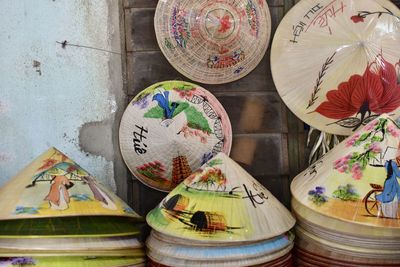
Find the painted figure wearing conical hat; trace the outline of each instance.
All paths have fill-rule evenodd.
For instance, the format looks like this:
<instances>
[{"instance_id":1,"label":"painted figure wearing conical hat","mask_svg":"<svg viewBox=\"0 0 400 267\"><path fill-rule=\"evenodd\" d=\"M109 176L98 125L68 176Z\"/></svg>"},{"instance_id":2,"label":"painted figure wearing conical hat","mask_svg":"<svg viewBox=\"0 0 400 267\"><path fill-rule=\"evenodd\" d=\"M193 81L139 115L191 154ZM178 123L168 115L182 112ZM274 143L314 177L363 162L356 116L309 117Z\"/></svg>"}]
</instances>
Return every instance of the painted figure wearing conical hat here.
<instances>
[{"instance_id":1,"label":"painted figure wearing conical hat","mask_svg":"<svg viewBox=\"0 0 400 267\"><path fill-rule=\"evenodd\" d=\"M72 187L73 183L65 176L55 176L52 180L49 193L45 198L45 200L48 200L51 208L53 209L60 210L64 210L68 208L68 204L70 201L70 197L68 192L68 188Z\"/></svg>"},{"instance_id":2,"label":"painted figure wearing conical hat","mask_svg":"<svg viewBox=\"0 0 400 267\"><path fill-rule=\"evenodd\" d=\"M59 151L54 148L50 148L31 163L19 173L8 181L4 186L0 188L0 201L1 205L0 214L0 220L26 218L34 218L58 216L108 215L109 216L125 216L139 218L137 214L132 211L132 209L111 191L101 184L92 176L75 162Z\"/></svg>"},{"instance_id":3,"label":"painted figure wearing conical hat","mask_svg":"<svg viewBox=\"0 0 400 267\"><path fill-rule=\"evenodd\" d=\"M343 231L355 224L353 229L355 234L378 235L395 237L400 235L400 218L398 210L399 183L398 179L400 174L396 160L399 156L400 130L393 119L386 115L382 115L368 123L364 128L356 132L295 178L290 186L293 196L293 207L296 213L317 224L321 223L326 227ZM338 228L338 224L344 226ZM376 229L371 231L371 227Z\"/></svg>"},{"instance_id":4,"label":"painted figure wearing conical hat","mask_svg":"<svg viewBox=\"0 0 400 267\"><path fill-rule=\"evenodd\" d=\"M385 166L387 173L387 177L384 183L383 190L382 192L376 195L376 199L379 203L378 209L380 209L378 216L382 216L390 218L398 218L397 214L398 208L398 201L400 198L400 188L398 180L400 177L400 171L398 168L397 164L394 160L386 161Z\"/></svg>"}]
</instances>

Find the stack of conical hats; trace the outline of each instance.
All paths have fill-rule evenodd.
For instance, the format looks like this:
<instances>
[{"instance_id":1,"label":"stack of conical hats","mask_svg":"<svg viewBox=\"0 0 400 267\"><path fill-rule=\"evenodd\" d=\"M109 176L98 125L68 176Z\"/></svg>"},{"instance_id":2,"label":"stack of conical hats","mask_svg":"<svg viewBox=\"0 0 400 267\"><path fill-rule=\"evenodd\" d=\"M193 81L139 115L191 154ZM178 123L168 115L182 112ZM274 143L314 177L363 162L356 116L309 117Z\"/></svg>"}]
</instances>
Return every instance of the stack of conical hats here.
<instances>
[{"instance_id":1,"label":"stack of conical hats","mask_svg":"<svg viewBox=\"0 0 400 267\"><path fill-rule=\"evenodd\" d=\"M141 266L145 264L145 254L142 243L138 240L142 219L128 206L112 192L97 182L95 178L77 164L55 148L51 148L37 158L18 174L7 182L0 190L0 262L5 266L19 264L35 264L35 266Z\"/></svg>"},{"instance_id":2,"label":"stack of conical hats","mask_svg":"<svg viewBox=\"0 0 400 267\"><path fill-rule=\"evenodd\" d=\"M290 213L273 195L236 163L223 153L219 153L170 192L160 204L147 215L147 222L154 229L147 241L148 255L151 266L291 266L291 251L293 245L293 239L288 231L294 226L295 221Z\"/></svg>"},{"instance_id":3,"label":"stack of conical hats","mask_svg":"<svg viewBox=\"0 0 400 267\"><path fill-rule=\"evenodd\" d=\"M296 252L299 265L306 266L327 266L331 265L350 266L400 266L400 215L398 202L400 195L399 178L400 174L399 165L400 129L392 119L385 114L368 123L365 127L348 138L295 178L291 185L291 190L293 195L292 207L297 217L298 224L296 228Z\"/></svg>"}]
</instances>

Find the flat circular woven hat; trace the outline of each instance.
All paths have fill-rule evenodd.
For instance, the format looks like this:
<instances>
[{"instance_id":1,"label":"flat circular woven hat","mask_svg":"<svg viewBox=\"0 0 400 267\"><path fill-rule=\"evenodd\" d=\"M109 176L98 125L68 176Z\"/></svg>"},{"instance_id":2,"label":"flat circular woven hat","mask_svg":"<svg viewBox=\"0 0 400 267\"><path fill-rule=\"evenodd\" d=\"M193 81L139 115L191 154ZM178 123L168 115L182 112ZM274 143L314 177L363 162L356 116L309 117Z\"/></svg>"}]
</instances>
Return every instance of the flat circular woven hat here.
<instances>
[{"instance_id":1,"label":"flat circular woven hat","mask_svg":"<svg viewBox=\"0 0 400 267\"><path fill-rule=\"evenodd\" d=\"M121 120L119 135L121 152L124 160L131 172L143 183L153 188L163 191L170 191L200 166L219 152L229 153L232 141L232 134L231 125L227 113L219 102L210 92L199 86L191 83L179 81L166 81L152 85L138 94L131 102L126 109Z\"/></svg>"},{"instance_id":2,"label":"flat circular woven hat","mask_svg":"<svg viewBox=\"0 0 400 267\"><path fill-rule=\"evenodd\" d=\"M175 69L192 80L208 84L219 84L233 81L242 78L255 68L264 56L269 43L271 28L271 20L266 0L226 0L222 1L192 0L170 0L168 1L159 1L157 7L154 21L157 40L161 50Z\"/></svg>"},{"instance_id":3,"label":"flat circular woven hat","mask_svg":"<svg viewBox=\"0 0 400 267\"><path fill-rule=\"evenodd\" d=\"M303 0L293 7L283 19L275 34L271 50L271 68L274 81L278 91L284 102L301 120L318 129L327 132L342 135L351 135L353 131L366 124L381 114L386 113L400 115L400 11L394 4L386 0L321 0Z\"/></svg>"}]
</instances>

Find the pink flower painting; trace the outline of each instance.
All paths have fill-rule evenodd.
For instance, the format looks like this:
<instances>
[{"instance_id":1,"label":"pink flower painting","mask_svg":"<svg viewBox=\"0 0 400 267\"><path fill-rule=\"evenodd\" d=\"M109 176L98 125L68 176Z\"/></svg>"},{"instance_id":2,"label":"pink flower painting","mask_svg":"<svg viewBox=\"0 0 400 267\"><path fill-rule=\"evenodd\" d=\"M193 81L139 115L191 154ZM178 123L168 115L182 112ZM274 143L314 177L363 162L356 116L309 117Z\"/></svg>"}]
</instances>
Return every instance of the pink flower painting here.
<instances>
[{"instance_id":1,"label":"pink flower painting","mask_svg":"<svg viewBox=\"0 0 400 267\"><path fill-rule=\"evenodd\" d=\"M344 142L346 147L362 148L361 151L358 149L334 161L333 166L334 169L341 173L346 173L351 174L351 177L356 180L360 180L363 175L363 170L370 164L371 160L379 158L379 154L384 151L384 142L388 135L396 136L400 136L400 130L394 123L388 123L392 119L384 118L380 118L371 122L362 129L364 130L355 134Z\"/></svg>"}]
</instances>

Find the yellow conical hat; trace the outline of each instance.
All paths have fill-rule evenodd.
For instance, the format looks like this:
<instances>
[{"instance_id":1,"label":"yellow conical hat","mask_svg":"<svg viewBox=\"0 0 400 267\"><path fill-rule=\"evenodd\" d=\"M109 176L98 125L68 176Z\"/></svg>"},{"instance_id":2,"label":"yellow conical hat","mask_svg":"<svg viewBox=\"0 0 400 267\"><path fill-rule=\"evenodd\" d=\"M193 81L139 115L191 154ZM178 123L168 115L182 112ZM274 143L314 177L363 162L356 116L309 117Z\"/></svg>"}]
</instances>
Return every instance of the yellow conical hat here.
<instances>
[{"instance_id":1,"label":"yellow conical hat","mask_svg":"<svg viewBox=\"0 0 400 267\"><path fill-rule=\"evenodd\" d=\"M398 168L399 163L400 129L388 115L382 115L369 123L365 127L348 138L307 169L298 175L291 184L291 189L293 196L293 210L299 215L299 219L307 221L312 224L314 228L322 227L361 236L400 238L400 213L398 205L398 200L400 192L399 179L396 175L400 175Z\"/></svg>"},{"instance_id":2,"label":"yellow conical hat","mask_svg":"<svg viewBox=\"0 0 400 267\"><path fill-rule=\"evenodd\" d=\"M16 224L15 220L21 219L25 222L34 223L36 226L30 228L34 228L39 232L30 232L26 223L20 230L21 235L49 234L64 235L74 234L79 235L83 233L100 235L110 231L116 233L125 231L117 227L122 225L130 227L131 221L125 218L135 219L141 219L132 209L111 191L97 182L95 178L77 164L55 148L50 148L7 182L0 190L0 201L1 205L0 212L0 236L14 235L16 231L10 229ZM100 221L103 216L112 216L113 227L109 226L106 232L101 233ZM50 228L54 227L60 230L63 226L69 225L68 230L51 232ZM91 221L91 225L98 224L93 228L86 226L79 227L84 222ZM49 224L48 218L52 218L51 225L43 226L43 230L37 226ZM81 231L71 229L77 225ZM80 217L80 222L74 218Z\"/></svg>"},{"instance_id":3,"label":"yellow conical hat","mask_svg":"<svg viewBox=\"0 0 400 267\"><path fill-rule=\"evenodd\" d=\"M288 210L267 190L256 180L225 154L219 153L215 157L186 179L173 190L167 196L160 204L148 214L147 221L152 228L166 235L203 242L247 242L268 239L282 234L292 228L296 222Z\"/></svg>"}]
</instances>

